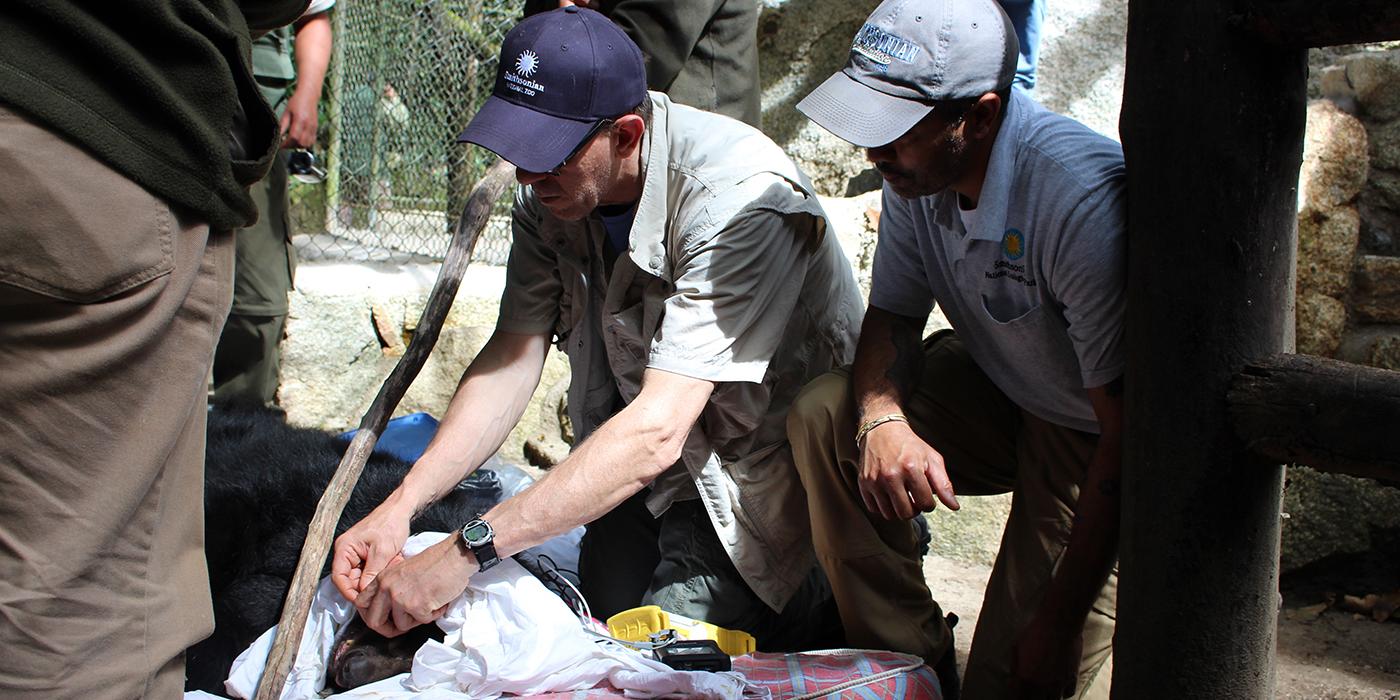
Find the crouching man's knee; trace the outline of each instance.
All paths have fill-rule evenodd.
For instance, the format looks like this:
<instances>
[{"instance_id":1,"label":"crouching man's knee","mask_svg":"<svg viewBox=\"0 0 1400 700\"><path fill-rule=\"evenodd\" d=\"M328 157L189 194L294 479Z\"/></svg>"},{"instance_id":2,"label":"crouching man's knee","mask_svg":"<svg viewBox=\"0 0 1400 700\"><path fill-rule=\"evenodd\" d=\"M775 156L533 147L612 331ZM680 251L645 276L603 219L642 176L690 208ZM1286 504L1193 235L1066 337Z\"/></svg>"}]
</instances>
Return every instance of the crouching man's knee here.
<instances>
[{"instance_id":1,"label":"crouching man's knee","mask_svg":"<svg viewBox=\"0 0 1400 700\"><path fill-rule=\"evenodd\" d=\"M822 375L808 383L793 402L787 420L788 433L790 438L800 435L833 434L833 430L839 429L838 423L844 420L854 422L854 407L851 389L851 379L849 373L842 371L833 371Z\"/></svg>"}]
</instances>

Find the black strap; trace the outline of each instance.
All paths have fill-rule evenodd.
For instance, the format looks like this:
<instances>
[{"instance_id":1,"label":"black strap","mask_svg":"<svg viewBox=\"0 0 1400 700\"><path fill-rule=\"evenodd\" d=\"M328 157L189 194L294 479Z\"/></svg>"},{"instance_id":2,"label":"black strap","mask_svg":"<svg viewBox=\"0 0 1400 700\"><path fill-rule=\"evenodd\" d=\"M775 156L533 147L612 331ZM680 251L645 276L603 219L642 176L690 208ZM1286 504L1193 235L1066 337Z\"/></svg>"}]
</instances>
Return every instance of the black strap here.
<instances>
[{"instance_id":1,"label":"black strap","mask_svg":"<svg viewBox=\"0 0 1400 700\"><path fill-rule=\"evenodd\" d=\"M473 547L469 547L476 558L479 566L479 571L485 571L493 567L501 561L496 552L494 542L489 542Z\"/></svg>"}]
</instances>

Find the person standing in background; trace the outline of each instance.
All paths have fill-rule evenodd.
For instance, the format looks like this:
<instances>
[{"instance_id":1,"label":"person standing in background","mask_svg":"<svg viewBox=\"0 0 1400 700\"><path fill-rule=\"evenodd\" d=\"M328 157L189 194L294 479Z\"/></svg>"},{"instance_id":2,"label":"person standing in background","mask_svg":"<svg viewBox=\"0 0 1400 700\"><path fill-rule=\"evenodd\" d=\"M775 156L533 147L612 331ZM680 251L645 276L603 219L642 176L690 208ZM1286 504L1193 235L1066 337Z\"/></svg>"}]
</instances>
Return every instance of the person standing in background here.
<instances>
[{"instance_id":1,"label":"person standing in background","mask_svg":"<svg viewBox=\"0 0 1400 700\"><path fill-rule=\"evenodd\" d=\"M617 24L642 50L649 89L665 93L674 101L703 110L725 115L759 128L761 117L757 40L758 4L753 0L688 0L682 3L671 0L525 0L526 17L570 4L599 11Z\"/></svg>"},{"instance_id":2,"label":"person standing in background","mask_svg":"<svg viewBox=\"0 0 1400 700\"><path fill-rule=\"evenodd\" d=\"M1011 21L1018 39L1019 54L1014 85L1032 93L1036 85L1041 29L1044 17L1044 0L997 0Z\"/></svg>"},{"instance_id":3,"label":"person standing in background","mask_svg":"<svg viewBox=\"0 0 1400 700\"><path fill-rule=\"evenodd\" d=\"M288 213L288 171L285 157L275 158L269 175L251 190L260 215L256 223L237 232L233 305L214 355L212 401L219 404L268 405L274 402L279 380L279 349L288 310L288 295L292 287L296 262ZM313 0L305 15L292 26L271 31L252 42L253 73L263 98L278 115L283 148L312 148L315 144L318 122L318 105L331 54L332 32L329 14L335 0Z\"/></svg>"}]
</instances>

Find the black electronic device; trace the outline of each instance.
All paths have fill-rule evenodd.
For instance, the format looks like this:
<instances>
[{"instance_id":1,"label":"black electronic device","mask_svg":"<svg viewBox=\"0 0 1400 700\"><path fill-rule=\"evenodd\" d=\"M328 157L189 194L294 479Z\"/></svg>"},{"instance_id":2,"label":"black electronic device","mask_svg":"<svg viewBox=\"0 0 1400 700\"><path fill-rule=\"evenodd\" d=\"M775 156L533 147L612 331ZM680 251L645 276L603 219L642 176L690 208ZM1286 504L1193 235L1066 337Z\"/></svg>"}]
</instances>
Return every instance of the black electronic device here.
<instances>
[{"instance_id":1,"label":"black electronic device","mask_svg":"<svg viewBox=\"0 0 1400 700\"><path fill-rule=\"evenodd\" d=\"M314 154L308 150L299 149L288 151L286 155L288 174L300 182L311 184L317 184L323 182L327 175L326 171L320 166Z\"/></svg>"},{"instance_id":2,"label":"black electronic device","mask_svg":"<svg viewBox=\"0 0 1400 700\"><path fill-rule=\"evenodd\" d=\"M460 542L462 546L471 551L476 559L480 572L486 571L493 567L501 561L498 556L494 544L494 530L488 522L480 518L476 518L465 524L460 531Z\"/></svg>"},{"instance_id":3,"label":"black electronic device","mask_svg":"<svg viewBox=\"0 0 1400 700\"><path fill-rule=\"evenodd\" d=\"M653 652L657 660L677 670L718 672L731 670L731 658L721 650L717 642L711 639L677 641L665 646L657 648Z\"/></svg>"}]
</instances>

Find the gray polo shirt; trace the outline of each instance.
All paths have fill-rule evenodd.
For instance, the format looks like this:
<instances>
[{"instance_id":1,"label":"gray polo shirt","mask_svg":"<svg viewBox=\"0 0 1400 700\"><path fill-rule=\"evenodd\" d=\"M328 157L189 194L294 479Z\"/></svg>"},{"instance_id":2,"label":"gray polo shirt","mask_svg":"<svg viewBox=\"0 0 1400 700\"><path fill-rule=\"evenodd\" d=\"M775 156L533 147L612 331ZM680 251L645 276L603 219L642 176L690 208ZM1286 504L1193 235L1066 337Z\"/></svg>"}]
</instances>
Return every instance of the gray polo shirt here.
<instances>
[{"instance_id":1,"label":"gray polo shirt","mask_svg":"<svg viewBox=\"0 0 1400 700\"><path fill-rule=\"evenodd\" d=\"M870 303L874 307L913 317L927 316L936 300L980 367L1007 396L1028 412L1057 424L1097 434L1098 424L1084 389L1105 385L1124 371L1123 322L1126 297L1126 184L1121 145L1072 120L1049 112L1015 88L998 133L970 232L964 224L955 193L948 191L910 201L885 188Z\"/></svg>"},{"instance_id":2,"label":"gray polo shirt","mask_svg":"<svg viewBox=\"0 0 1400 700\"><path fill-rule=\"evenodd\" d=\"M519 190L513 215L513 242L497 328L516 333L551 333L570 359L569 413L578 443L640 393L643 370L650 368L714 382L714 391L687 439L680 462L655 481L647 503L656 515L676 500L700 498L726 550L749 586L770 606L780 610L814 565L805 495L795 472L784 426L788 407L807 381L852 359L863 306L851 270L806 176L762 133L737 121L673 103L663 94L652 92L654 112L643 146L644 185L625 250L614 260L605 247L605 225L596 213L579 222L560 221L541 206L529 186Z\"/></svg>"}]
</instances>

